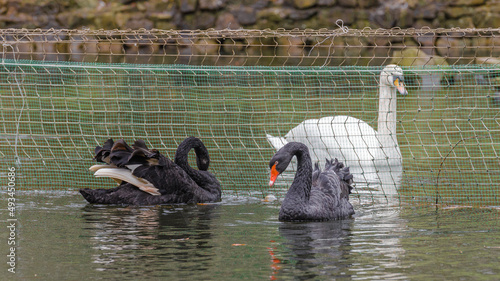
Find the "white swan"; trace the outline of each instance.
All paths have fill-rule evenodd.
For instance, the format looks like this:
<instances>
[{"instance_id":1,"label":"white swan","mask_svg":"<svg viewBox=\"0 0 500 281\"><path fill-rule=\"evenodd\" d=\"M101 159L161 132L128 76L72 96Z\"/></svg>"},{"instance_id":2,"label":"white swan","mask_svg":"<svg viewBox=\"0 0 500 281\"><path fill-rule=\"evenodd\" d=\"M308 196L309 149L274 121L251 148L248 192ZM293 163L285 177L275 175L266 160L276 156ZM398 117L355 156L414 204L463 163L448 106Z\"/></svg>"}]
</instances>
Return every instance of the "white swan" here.
<instances>
[{"instance_id":1,"label":"white swan","mask_svg":"<svg viewBox=\"0 0 500 281\"><path fill-rule=\"evenodd\" d=\"M396 65L387 65L380 74L378 132L362 120L349 116L333 116L306 120L291 130L283 137L274 137L270 135L266 135L270 144L277 150L289 142L301 142L307 145L310 151L313 162L319 161L323 163L327 159L337 158L351 168L351 172L354 176L354 182L382 183L384 194L398 194L396 189L400 179L402 171L401 155L396 136L396 120L397 102L396 91L405 96L408 92L405 88L402 69Z\"/></svg>"}]
</instances>

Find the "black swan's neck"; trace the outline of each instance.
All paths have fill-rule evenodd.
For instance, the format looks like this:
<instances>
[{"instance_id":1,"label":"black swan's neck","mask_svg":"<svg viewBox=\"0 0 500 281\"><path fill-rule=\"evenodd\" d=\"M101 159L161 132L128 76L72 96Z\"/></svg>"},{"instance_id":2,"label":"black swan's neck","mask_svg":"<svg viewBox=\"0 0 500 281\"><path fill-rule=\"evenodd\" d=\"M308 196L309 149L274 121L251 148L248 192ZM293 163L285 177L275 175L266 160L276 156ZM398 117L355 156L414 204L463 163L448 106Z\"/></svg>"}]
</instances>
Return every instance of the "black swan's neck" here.
<instances>
[{"instance_id":1,"label":"black swan's neck","mask_svg":"<svg viewBox=\"0 0 500 281\"><path fill-rule=\"evenodd\" d=\"M284 200L284 204L286 204L286 201L294 201L292 203L299 201L305 202L309 200L311 190L312 180L312 164L309 152L307 147L300 143L296 143L290 148L290 152L293 158L294 154L297 158L298 165L294 180L291 185L287 194Z\"/></svg>"},{"instance_id":2,"label":"black swan's neck","mask_svg":"<svg viewBox=\"0 0 500 281\"><path fill-rule=\"evenodd\" d=\"M188 155L192 148L195 150L197 166L199 170L203 170L204 171L208 170L209 163L210 161L207 149L202 142L198 138L190 137L186 139L179 145L175 155L175 163L187 172L199 172L190 166L188 162Z\"/></svg>"},{"instance_id":3,"label":"black swan's neck","mask_svg":"<svg viewBox=\"0 0 500 281\"><path fill-rule=\"evenodd\" d=\"M194 137L189 137L180 144L176 152L175 159L175 163L186 172L191 179L201 188L211 193L220 194L220 185L215 177L211 173L207 171L209 166L210 160L208 152L202 141ZM197 166L198 170L191 167L188 162L188 155L191 149L195 150Z\"/></svg>"}]
</instances>

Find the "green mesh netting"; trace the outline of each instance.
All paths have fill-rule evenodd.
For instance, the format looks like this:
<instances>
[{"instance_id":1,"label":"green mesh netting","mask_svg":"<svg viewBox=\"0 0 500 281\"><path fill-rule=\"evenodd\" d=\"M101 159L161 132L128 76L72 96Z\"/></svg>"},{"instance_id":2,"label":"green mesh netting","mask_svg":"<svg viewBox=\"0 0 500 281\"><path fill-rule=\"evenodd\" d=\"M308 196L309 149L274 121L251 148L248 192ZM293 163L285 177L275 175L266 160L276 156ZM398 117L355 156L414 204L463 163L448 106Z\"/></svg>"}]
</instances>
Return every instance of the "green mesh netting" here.
<instances>
[{"instance_id":1,"label":"green mesh netting","mask_svg":"<svg viewBox=\"0 0 500 281\"><path fill-rule=\"evenodd\" d=\"M266 139L266 135L283 136L292 128L306 119L337 115L348 115L361 119L376 129L378 117L378 86L380 67L222 67L169 65L100 64L5 60L0 63L0 154L3 176L11 165L18 168L18 189L53 189L62 190L86 187L97 188L115 186L111 180L94 178L87 168L93 164L93 148L110 137L130 141L140 138L172 159L179 143L187 136L195 136L202 139L211 153L211 169L221 182L223 189L239 192L258 191L265 193L284 192L289 181L283 180L283 185L268 188L268 162L275 151ZM498 66L455 65L446 67L404 67L408 96L397 99L397 137L402 156L403 170L400 178L380 183L365 183L357 177L354 196L370 198L386 196L384 189L395 186L400 200L456 203L498 205L500 192L499 167L500 134L499 113L500 100L496 87L500 86Z\"/></svg>"}]
</instances>

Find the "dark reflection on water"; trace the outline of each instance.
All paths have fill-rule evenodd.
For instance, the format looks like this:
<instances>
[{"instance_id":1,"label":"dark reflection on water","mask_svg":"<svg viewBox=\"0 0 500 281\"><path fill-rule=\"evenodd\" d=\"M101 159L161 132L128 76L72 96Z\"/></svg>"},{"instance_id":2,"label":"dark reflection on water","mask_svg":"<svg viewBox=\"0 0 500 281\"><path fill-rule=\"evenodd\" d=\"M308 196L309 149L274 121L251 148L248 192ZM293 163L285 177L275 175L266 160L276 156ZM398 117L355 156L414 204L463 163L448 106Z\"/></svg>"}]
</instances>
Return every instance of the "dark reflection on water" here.
<instances>
[{"instance_id":1,"label":"dark reflection on water","mask_svg":"<svg viewBox=\"0 0 500 281\"><path fill-rule=\"evenodd\" d=\"M92 256L92 262L98 265L95 270L100 271L119 270L124 268L128 269L125 275L138 276L130 269L135 269L142 274L156 275L161 272L159 276L188 274L192 271L205 271L214 266L213 257L216 251L211 240L213 240L212 219L219 215L213 212L217 205L184 206L126 207L86 205L83 209L82 215L85 220L86 228L92 232L90 242L98 252Z\"/></svg>"},{"instance_id":2,"label":"dark reflection on water","mask_svg":"<svg viewBox=\"0 0 500 281\"><path fill-rule=\"evenodd\" d=\"M301 280L306 280L313 279L328 271L331 278L348 277L345 270L349 267L351 234L353 223L352 219L342 221L298 223L284 223L279 226L279 234L286 240L282 243L293 255L290 259L295 261L293 271L293 275Z\"/></svg>"}]
</instances>

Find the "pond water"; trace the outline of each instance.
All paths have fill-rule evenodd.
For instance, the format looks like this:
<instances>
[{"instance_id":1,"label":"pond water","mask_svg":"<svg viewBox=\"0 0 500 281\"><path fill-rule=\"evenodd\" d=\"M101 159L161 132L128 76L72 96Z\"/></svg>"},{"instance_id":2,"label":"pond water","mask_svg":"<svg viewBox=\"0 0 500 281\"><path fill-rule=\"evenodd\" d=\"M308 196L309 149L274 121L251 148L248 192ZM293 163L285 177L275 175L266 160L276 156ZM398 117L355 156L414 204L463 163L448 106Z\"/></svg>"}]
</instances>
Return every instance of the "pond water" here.
<instances>
[{"instance_id":1,"label":"pond water","mask_svg":"<svg viewBox=\"0 0 500 281\"><path fill-rule=\"evenodd\" d=\"M135 207L90 205L75 191L56 192L52 191L17 192L16 233L16 274L7 271L8 232L2 230L0 240L2 278L49 280L100 280L104 279L139 280L331 280L427 280L436 279L461 280L500 280L500 210L496 208L436 207L412 205L396 206L370 201L352 200L356 211L355 217L349 220L325 222L285 223L277 221L280 201L268 203L262 201L259 196L235 196L226 191L221 203L208 205L192 205ZM8 225L7 198L1 196L0 217L3 225Z\"/></svg>"}]
</instances>

